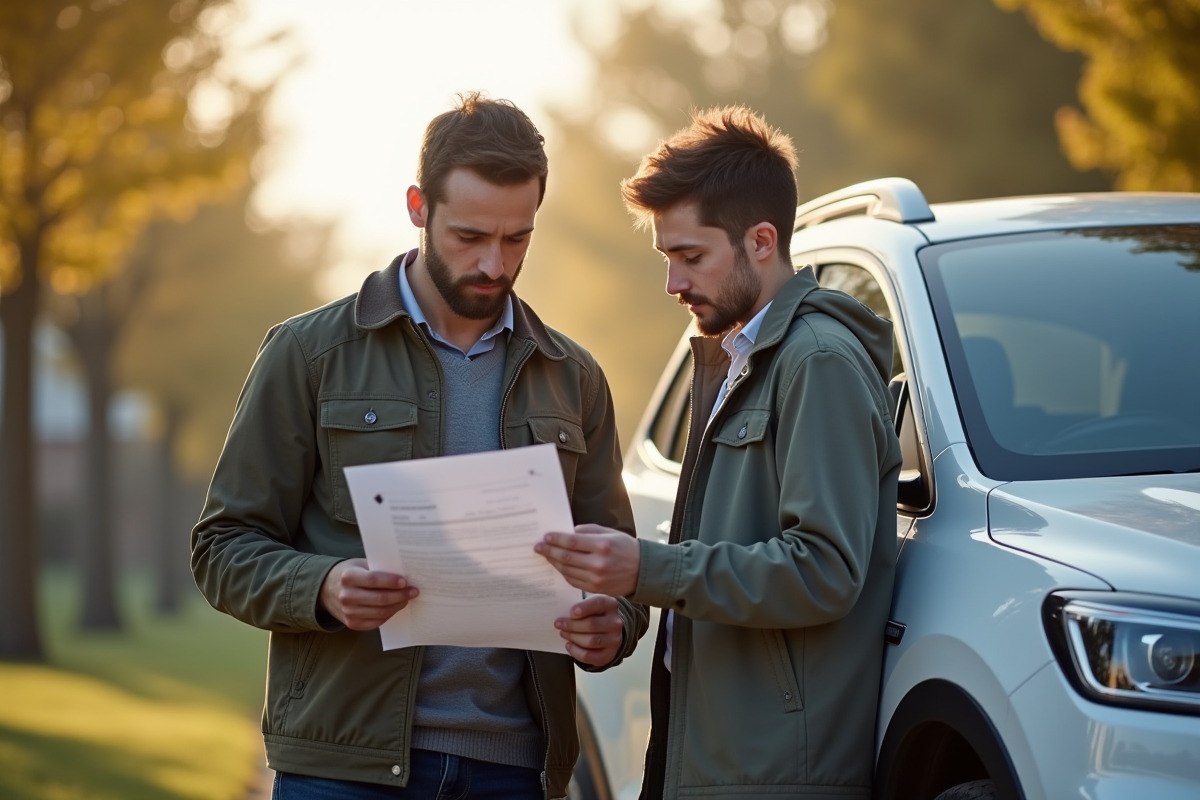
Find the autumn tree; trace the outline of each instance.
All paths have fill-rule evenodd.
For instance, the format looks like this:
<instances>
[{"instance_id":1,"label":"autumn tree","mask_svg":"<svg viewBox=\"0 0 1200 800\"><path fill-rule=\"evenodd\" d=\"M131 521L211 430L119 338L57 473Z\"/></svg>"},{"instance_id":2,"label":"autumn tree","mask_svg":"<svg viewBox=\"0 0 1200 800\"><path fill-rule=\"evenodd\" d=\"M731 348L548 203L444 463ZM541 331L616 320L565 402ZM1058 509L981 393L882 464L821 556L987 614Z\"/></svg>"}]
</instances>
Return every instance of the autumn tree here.
<instances>
[{"instance_id":1,"label":"autumn tree","mask_svg":"<svg viewBox=\"0 0 1200 800\"><path fill-rule=\"evenodd\" d=\"M260 134L256 115L243 113L259 95L222 75L222 20L233 7L229 0L100 0L82 5L62 0L8 0L0 5L0 293L0 314L5 352L0 445L0 571L0 657L40 659L35 582L37 575L31 421L31 337L46 285L61 293L79 293L114 277L124 253L146 222L156 215L188 216L197 200L226 195L243 183Z\"/></svg>"},{"instance_id":2,"label":"autumn tree","mask_svg":"<svg viewBox=\"0 0 1200 800\"><path fill-rule=\"evenodd\" d=\"M1098 169L1114 176L1118 190L1200 191L1200 0L1098 0L1094 2L1062 2L1054 0L994 0L1003 9L1023 9L1046 39L1067 51L1081 53L1087 61L1078 88L1078 105L1062 105L1055 118L1058 133L1071 163L1081 170Z\"/></svg>"},{"instance_id":3,"label":"autumn tree","mask_svg":"<svg viewBox=\"0 0 1200 800\"><path fill-rule=\"evenodd\" d=\"M946 3L942 0L837 0L828 21L828 42L814 63L811 77L814 91L835 114L860 156L856 179L896 173L914 180L931 201L1108 188L1100 174L1080 174L1062 154L1053 128L1054 109L1071 98L1083 61L1046 44L1021 18L985 2Z\"/></svg>"},{"instance_id":4,"label":"autumn tree","mask_svg":"<svg viewBox=\"0 0 1200 800\"><path fill-rule=\"evenodd\" d=\"M193 219L183 223L155 222L143 234L126 267L130 273L148 275L140 303L116 339L114 379L124 388L138 390L153 400L158 412L159 484L148 488L147 498L154 498L159 517L154 536L157 611L170 613L181 605L184 588L193 584L188 573L188 533L200 510L190 488L207 481L218 457L238 393L268 327L319 304L314 275L326 265L331 230L327 223L297 220L269 226L250 213L246 191L234 203L202 206Z\"/></svg>"}]
</instances>

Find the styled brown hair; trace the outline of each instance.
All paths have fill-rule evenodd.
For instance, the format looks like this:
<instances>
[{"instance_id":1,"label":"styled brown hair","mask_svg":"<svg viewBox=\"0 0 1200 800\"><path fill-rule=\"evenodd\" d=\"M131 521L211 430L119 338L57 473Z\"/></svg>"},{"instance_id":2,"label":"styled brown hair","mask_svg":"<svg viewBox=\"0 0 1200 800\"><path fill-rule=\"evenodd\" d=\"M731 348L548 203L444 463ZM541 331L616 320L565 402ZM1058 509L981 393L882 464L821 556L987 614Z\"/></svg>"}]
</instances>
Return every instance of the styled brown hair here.
<instances>
[{"instance_id":1,"label":"styled brown hair","mask_svg":"<svg viewBox=\"0 0 1200 800\"><path fill-rule=\"evenodd\" d=\"M642 228L650 224L654 216L685 202L697 202L700 224L723 229L735 247L750 227L763 221L770 222L777 230L780 254L787 259L797 203L797 190L795 177L796 153L790 138L747 107L731 106L692 112L692 125L676 132L642 160L636 175L621 182L621 193L626 206Z\"/></svg>"},{"instance_id":2,"label":"styled brown hair","mask_svg":"<svg viewBox=\"0 0 1200 800\"><path fill-rule=\"evenodd\" d=\"M507 186L523 183L534 177L539 179L539 206L544 195L548 168L543 137L528 116L510 101L486 99L480 92L459 93L455 108L435 117L426 128L419 157L416 179L431 209L444 199L444 186L447 175L456 168L467 168L493 184Z\"/></svg>"}]
</instances>

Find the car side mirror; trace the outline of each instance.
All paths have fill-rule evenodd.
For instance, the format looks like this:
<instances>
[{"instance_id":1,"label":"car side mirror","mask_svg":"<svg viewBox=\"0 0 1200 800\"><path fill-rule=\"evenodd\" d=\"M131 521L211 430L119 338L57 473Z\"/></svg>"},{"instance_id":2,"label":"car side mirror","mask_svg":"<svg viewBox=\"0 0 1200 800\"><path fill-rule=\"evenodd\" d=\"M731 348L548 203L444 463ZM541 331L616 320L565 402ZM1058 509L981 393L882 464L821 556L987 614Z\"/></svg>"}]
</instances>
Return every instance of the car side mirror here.
<instances>
[{"instance_id":1,"label":"car side mirror","mask_svg":"<svg viewBox=\"0 0 1200 800\"><path fill-rule=\"evenodd\" d=\"M919 514L927 512L932 506L932 484L928 477L930 473L917 433L916 419L911 407L911 393L906 373L901 372L890 380L888 388L894 403L893 416L896 431L901 444L902 462L898 485L897 508L901 513Z\"/></svg>"}]
</instances>

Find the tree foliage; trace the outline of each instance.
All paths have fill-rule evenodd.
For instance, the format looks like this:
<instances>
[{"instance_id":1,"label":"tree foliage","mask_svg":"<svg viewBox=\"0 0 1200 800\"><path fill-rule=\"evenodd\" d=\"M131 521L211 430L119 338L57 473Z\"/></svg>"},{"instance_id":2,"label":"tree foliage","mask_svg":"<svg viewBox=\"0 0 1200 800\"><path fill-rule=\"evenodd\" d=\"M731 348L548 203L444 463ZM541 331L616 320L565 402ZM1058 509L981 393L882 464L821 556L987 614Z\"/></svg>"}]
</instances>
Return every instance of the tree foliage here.
<instances>
[{"instance_id":1,"label":"tree foliage","mask_svg":"<svg viewBox=\"0 0 1200 800\"><path fill-rule=\"evenodd\" d=\"M1117 188L1124 190L1200 191L1200 0L1090 0L1086 2L1062 2L1058 0L994 0L1000 7L1024 10L1045 38L1066 50L1082 53L1087 62L1077 90L1081 108L1067 104L1058 111L1056 123L1065 151L1077 169L1100 169L1115 176Z\"/></svg>"},{"instance_id":2,"label":"tree foliage","mask_svg":"<svg viewBox=\"0 0 1200 800\"><path fill-rule=\"evenodd\" d=\"M96 0L85 4L59 0L8 0L0 5L0 294L0 314L5 350L0 447L0 604L7 610L0 622L0 657L41 658L33 587L37 558L33 508L30 338L45 284L62 293L81 293L115 275L125 251L148 220L161 213L186 218L198 201L227 195L246 181L251 157L262 139L258 113L246 113L261 103L265 91L241 84L224 72L223 24L234 7L230 0Z\"/></svg>"},{"instance_id":3,"label":"tree foliage","mask_svg":"<svg viewBox=\"0 0 1200 800\"><path fill-rule=\"evenodd\" d=\"M831 6L827 43L815 59L811 73L814 92L836 115L859 156L856 171L859 178L895 173L913 179L931 201L1108 188L1100 175L1078 173L1062 154L1053 126L1054 111L1072 97L1082 61L1043 42L1023 19L983 1L948 3L943 0L839 0Z\"/></svg>"},{"instance_id":4,"label":"tree foliage","mask_svg":"<svg viewBox=\"0 0 1200 800\"><path fill-rule=\"evenodd\" d=\"M326 262L331 230L327 223L296 220L282 228L249 223L248 190L231 203L201 206L193 219L183 223L166 220L152 223L143 234L125 266L124 276L143 284L138 301L116 338L113 356L113 380L123 388L137 390L152 399L158 411L157 438L161 441L158 485L148 490L160 515L153 542L158 588L155 607L162 613L181 608L184 588L192 583L186 572L188 532L200 511L193 489L204 484L215 465L238 393L268 326L319 304L313 279Z\"/></svg>"},{"instance_id":5,"label":"tree foliage","mask_svg":"<svg viewBox=\"0 0 1200 800\"><path fill-rule=\"evenodd\" d=\"M284 226L269 227L251 215L248 194L243 192L234 203L201 206L194 218L184 223L163 220L148 227L128 261L129 273L149 276L140 304L118 337L114 358L116 381L124 388L140 391L180 416L181 424L171 458L187 480L207 479L216 462L239 390L268 327L320 303L314 281L319 270L327 266L331 229L327 222L295 220Z\"/></svg>"}]
</instances>

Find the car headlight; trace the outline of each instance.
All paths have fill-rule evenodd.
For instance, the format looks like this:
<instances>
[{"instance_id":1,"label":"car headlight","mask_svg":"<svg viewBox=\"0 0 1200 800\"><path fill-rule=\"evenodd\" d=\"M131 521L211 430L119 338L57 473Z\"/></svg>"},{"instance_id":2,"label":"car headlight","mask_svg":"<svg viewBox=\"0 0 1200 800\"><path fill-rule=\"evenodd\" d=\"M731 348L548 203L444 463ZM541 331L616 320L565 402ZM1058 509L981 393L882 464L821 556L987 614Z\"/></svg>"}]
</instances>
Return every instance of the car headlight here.
<instances>
[{"instance_id":1,"label":"car headlight","mask_svg":"<svg viewBox=\"0 0 1200 800\"><path fill-rule=\"evenodd\" d=\"M1072 684L1087 697L1098 702L1190 714L1200 714L1200 604L1187 600L1123 593L1082 591L1055 593L1048 598L1044 608L1045 625L1054 650Z\"/></svg>"}]
</instances>

